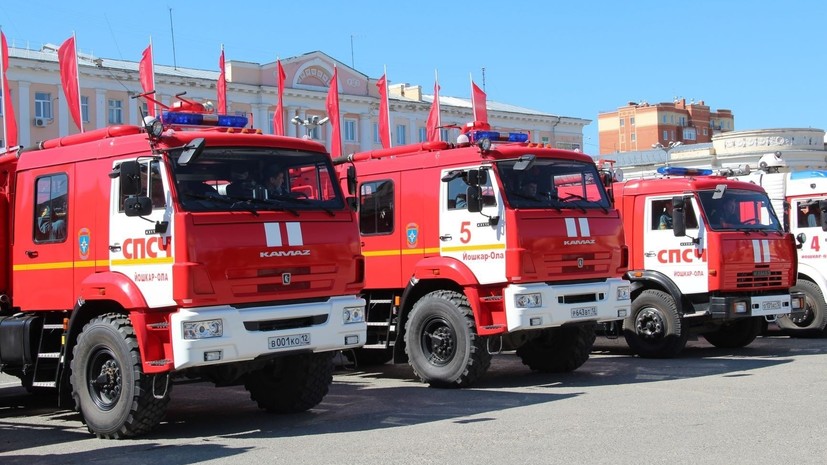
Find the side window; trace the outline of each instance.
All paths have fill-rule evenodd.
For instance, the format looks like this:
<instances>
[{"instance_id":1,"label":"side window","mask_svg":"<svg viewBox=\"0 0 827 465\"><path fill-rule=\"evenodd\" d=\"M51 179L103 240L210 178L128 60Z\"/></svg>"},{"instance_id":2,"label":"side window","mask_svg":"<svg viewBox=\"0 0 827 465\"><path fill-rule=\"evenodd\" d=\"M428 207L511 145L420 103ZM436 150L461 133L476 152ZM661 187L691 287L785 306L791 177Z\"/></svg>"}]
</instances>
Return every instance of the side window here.
<instances>
[{"instance_id":1,"label":"side window","mask_svg":"<svg viewBox=\"0 0 827 465\"><path fill-rule=\"evenodd\" d=\"M33 232L34 243L51 243L64 242L67 236L68 206L68 176L64 173L60 173L36 178L35 206Z\"/></svg>"},{"instance_id":2,"label":"side window","mask_svg":"<svg viewBox=\"0 0 827 465\"><path fill-rule=\"evenodd\" d=\"M822 211L815 205L811 205L807 202L799 202L797 210L797 227L800 228L819 227L821 224L821 219Z\"/></svg>"},{"instance_id":3,"label":"side window","mask_svg":"<svg viewBox=\"0 0 827 465\"><path fill-rule=\"evenodd\" d=\"M141 164L141 196L148 196L147 192L151 193L150 197L152 201L153 209L166 207L166 198L160 168L160 163L156 160ZM123 204L127 196L121 191L119 192L120 204L120 211L123 211ZM147 174L149 171L149 177Z\"/></svg>"},{"instance_id":4,"label":"side window","mask_svg":"<svg viewBox=\"0 0 827 465\"><path fill-rule=\"evenodd\" d=\"M669 230L673 229L672 218L673 211L671 198L667 199L661 199L651 200L651 219L650 230ZM686 229L698 229L698 223L696 214L693 205L691 201L687 201L685 205L686 213Z\"/></svg>"},{"instance_id":5,"label":"side window","mask_svg":"<svg viewBox=\"0 0 827 465\"><path fill-rule=\"evenodd\" d=\"M382 180L363 183L360 188L360 206L359 210L360 222L360 231L363 235L382 234L387 234L393 232L394 204L394 186L392 180Z\"/></svg>"},{"instance_id":6,"label":"side window","mask_svg":"<svg viewBox=\"0 0 827 465\"><path fill-rule=\"evenodd\" d=\"M455 178L448 182L447 189L447 209L451 210L456 209L465 209L467 206L467 200L466 196L467 189L467 185L462 178Z\"/></svg>"}]
</instances>

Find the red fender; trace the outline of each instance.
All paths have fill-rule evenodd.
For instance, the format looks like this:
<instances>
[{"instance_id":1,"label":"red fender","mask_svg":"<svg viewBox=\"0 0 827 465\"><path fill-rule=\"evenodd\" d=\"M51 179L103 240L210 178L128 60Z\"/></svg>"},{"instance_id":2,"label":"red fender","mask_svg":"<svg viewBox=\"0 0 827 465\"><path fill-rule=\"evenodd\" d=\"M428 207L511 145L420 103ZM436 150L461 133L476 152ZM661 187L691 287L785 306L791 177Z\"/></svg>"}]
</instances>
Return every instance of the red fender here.
<instances>
[{"instance_id":1,"label":"red fender","mask_svg":"<svg viewBox=\"0 0 827 465\"><path fill-rule=\"evenodd\" d=\"M81 284L79 297L87 301L96 300L111 300L119 303L125 310L129 311L137 309L147 309L147 304L141 292L133 282L122 274L111 272L90 274Z\"/></svg>"}]
</instances>

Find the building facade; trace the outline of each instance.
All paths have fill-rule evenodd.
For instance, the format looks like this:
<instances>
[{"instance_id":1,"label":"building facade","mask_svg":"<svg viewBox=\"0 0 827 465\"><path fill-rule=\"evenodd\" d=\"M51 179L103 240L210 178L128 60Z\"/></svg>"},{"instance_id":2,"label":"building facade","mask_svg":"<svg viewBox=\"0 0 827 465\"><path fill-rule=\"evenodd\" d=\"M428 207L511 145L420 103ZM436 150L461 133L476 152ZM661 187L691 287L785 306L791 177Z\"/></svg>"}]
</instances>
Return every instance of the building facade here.
<instances>
[{"instance_id":1,"label":"building facade","mask_svg":"<svg viewBox=\"0 0 827 465\"><path fill-rule=\"evenodd\" d=\"M677 99L673 102L651 104L644 102L630 102L614 111L598 113L598 122L599 154L603 154L645 150L657 144L668 147L670 143L694 144L711 142L714 135L734 130L734 117L731 111L726 109L719 109L713 112L703 101L686 103L686 99Z\"/></svg>"},{"instance_id":2,"label":"building facade","mask_svg":"<svg viewBox=\"0 0 827 465\"><path fill-rule=\"evenodd\" d=\"M378 78L372 78L316 50L303 55L281 60L286 74L283 105L286 136L308 136L330 146L330 127L326 125L313 128L292 123L296 116L301 121L317 116L326 117L326 96L335 65L337 70L342 148L345 153L381 148L378 131L379 94L376 85ZM56 45L48 45L38 50L10 47L8 78L17 119L19 144L25 146L41 141L79 132L70 116L61 86ZM80 54L78 58L83 127L88 130L119 124L139 124L142 109L146 113L147 102L134 97L142 92L137 62L109 59ZM253 126L273 134L273 119L277 101L277 62L262 64L227 60L225 67L228 113L249 116ZM550 114L489 100L487 105L489 122L493 129L529 132L531 141L568 149L582 149L583 129L591 120ZM424 141L426 122L434 95L424 94L420 85L392 84L389 88L389 107L392 142L394 146ZM156 64L154 69L156 89L155 99L168 106L177 100L176 95L186 91L184 98L201 102L217 100L216 86L219 72L168 66ZM470 99L440 96L442 140L453 141L459 133L459 128L473 119Z\"/></svg>"}]
</instances>

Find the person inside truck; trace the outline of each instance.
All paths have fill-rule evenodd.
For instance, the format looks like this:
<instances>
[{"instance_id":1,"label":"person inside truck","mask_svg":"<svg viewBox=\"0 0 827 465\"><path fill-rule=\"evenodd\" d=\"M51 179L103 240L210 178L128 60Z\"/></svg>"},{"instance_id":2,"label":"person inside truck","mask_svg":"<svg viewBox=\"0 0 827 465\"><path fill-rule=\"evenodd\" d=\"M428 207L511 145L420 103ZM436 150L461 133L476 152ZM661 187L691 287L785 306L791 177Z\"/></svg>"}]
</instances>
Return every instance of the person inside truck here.
<instances>
[{"instance_id":1,"label":"person inside truck","mask_svg":"<svg viewBox=\"0 0 827 465\"><path fill-rule=\"evenodd\" d=\"M815 209L810 206L811 205L801 203L803 204L799 204L799 208L798 223L799 227L814 227L818 226L817 218L814 212Z\"/></svg>"},{"instance_id":2,"label":"person inside truck","mask_svg":"<svg viewBox=\"0 0 827 465\"><path fill-rule=\"evenodd\" d=\"M268 167L265 173L265 177L264 184L269 198L276 198L276 197L289 195L289 192L285 184L285 173L276 165Z\"/></svg>"},{"instance_id":3,"label":"person inside truck","mask_svg":"<svg viewBox=\"0 0 827 465\"><path fill-rule=\"evenodd\" d=\"M530 181L523 184L522 191L522 195L531 199L536 199L537 195L537 183L533 181Z\"/></svg>"},{"instance_id":4,"label":"person inside truck","mask_svg":"<svg viewBox=\"0 0 827 465\"><path fill-rule=\"evenodd\" d=\"M238 198L251 197L256 186L256 182L250 175L250 171L248 167L243 165L233 166L231 177L232 175L232 182L225 188L228 196Z\"/></svg>"},{"instance_id":5,"label":"person inside truck","mask_svg":"<svg viewBox=\"0 0 827 465\"><path fill-rule=\"evenodd\" d=\"M672 210L672 206L671 202L667 202L664 206L658 222L658 229L662 230L671 229L673 228Z\"/></svg>"},{"instance_id":6,"label":"person inside truck","mask_svg":"<svg viewBox=\"0 0 827 465\"><path fill-rule=\"evenodd\" d=\"M37 219L37 224L39 232L37 236L38 240L43 241L62 241L66 236L66 226L65 219L58 216L56 218L52 213L50 206L45 206Z\"/></svg>"},{"instance_id":7,"label":"person inside truck","mask_svg":"<svg viewBox=\"0 0 827 465\"><path fill-rule=\"evenodd\" d=\"M717 217L719 225L723 228L733 228L741 225L740 217L738 209L738 204L735 198L731 196L724 198L720 211L718 213Z\"/></svg>"}]
</instances>

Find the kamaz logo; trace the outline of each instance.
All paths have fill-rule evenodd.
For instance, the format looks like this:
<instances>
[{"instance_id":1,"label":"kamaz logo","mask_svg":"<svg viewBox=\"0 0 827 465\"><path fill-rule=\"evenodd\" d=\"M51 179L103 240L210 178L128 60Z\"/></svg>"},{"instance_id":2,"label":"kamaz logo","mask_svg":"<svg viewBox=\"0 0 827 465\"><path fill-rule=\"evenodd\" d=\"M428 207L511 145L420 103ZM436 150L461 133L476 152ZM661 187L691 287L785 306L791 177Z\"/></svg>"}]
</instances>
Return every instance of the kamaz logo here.
<instances>
[{"instance_id":1,"label":"kamaz logo","mask_svg":"<svg viewBox=\"0 0 827 465\"><path fill-rule=\"evenodd\" d=\"M282 257L303 256L310 256L310 250L290 250L288 251L278 251L260 252L260 258Z\"/></svg>"},{"instance_id":2,"label":"kamaz logo","mask_svg":"<svg viewBox=\"0 0 827 465\"><path fill-rule=\"evenodd\" d=\"M581 240L567 240L563 241L563 245L592 245L596 243L596 240L592 239L585 239Z\"/></svg>"}]
</instances>

